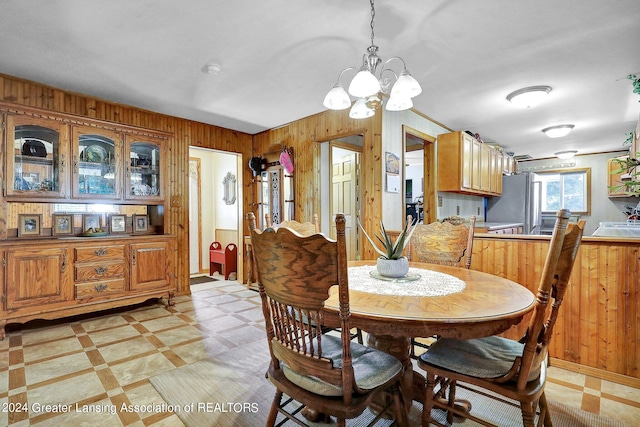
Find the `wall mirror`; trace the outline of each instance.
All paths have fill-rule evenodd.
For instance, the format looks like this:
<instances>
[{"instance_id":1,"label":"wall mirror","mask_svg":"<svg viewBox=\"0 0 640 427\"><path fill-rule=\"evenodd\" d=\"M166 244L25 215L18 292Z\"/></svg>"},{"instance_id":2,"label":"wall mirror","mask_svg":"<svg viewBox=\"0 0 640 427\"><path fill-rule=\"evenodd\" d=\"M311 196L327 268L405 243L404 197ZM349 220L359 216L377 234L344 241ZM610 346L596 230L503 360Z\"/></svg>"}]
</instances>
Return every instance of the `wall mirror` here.
<instances>
[{"instance_id":1,"label":"wall mirror","mask_svg":"<svg viewBox=\"0 0 640 427\"><path fill-rule=\"evenodd\" d=\"M224 194L223 199L227 205L233 205L236 200L236 177L229 171L223 180Z\"/></svg>"}]
</instances>

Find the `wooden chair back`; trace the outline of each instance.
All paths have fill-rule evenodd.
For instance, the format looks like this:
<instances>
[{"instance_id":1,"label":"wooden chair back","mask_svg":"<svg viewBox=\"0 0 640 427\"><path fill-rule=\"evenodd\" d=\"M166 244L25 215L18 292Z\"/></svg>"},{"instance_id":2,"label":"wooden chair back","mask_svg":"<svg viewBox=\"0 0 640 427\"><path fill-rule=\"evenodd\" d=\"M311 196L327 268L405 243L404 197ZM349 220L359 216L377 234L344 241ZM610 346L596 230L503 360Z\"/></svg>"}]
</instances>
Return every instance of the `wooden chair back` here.
<instances>
[{"instance_id":1,"label":"wooden chair back","mask_svg":"<svg viewBox=\"0 0 640 427\"><path fill-rule=\"evenodd\" d=\"M297 373L307 376L314 376L342 388L344 404L350 404L355 387L350 347L349 302L344 214L337 214L336 219L337 241L330 240L321 234L302 236L285 227L276 229L268 228L261 232L256 229L254 216L251 212L248 216L255 264L257 268L259 288L266 325L266 329L273 367L280 370L281 361ZM342 366L334 366L331 360L323 356L323 337L321 328L323 324L323 307L329 296L329 288L338 285L340 308L342 351Z\"/></svg>"},{"instance_id":2,"label":"wooden chair back","mask_svg":"<svg viewBox=\"0 0 640 427\"><path fill-rule=\"evenodd\" d=\"M570 213L567 209L558 212L548 252L537 292L535 307L524 338L521 340L525 345L521 360L517 360L507 377L518 374L517 389L521 391L525 388L530 371L544 363L547 357L548 349L560 307L563 302L564 297L582 237L586 220L581 220L577 223L569 223ZM549 301L553 302L549 309Z\"/></svg>"},{"instance_id":3,"label":"wooden chair back","mask_svg":"<svg viewBox=\"0 0 640 427\"><path fill-rule=\"evenodd\" d=\"M471 261L476 218L472 216L469 221L469 225L463 224L455 225L450 222L436 222L428 224L418 224L412 236L408 249L407 257L412 261L455 266L459 266L470 269Z\"/></svg>"},{"instance_id":4,"label":"wooden chair back","mask_svg":"<svg viewBox=\"0 0 640 427\"><path fill-rule=\"evenodd\" d=\"M312 234L320 233L319 219L317 214L314 214L312 222L301 222L293 220L284 221L278 224L272 224L271 217L269 213L265 213L265 222L266 228L270 227L274 228L278 228L285 227L295 231L300 234L304 236L308 236Z\"/></svg>"}]
</instances>

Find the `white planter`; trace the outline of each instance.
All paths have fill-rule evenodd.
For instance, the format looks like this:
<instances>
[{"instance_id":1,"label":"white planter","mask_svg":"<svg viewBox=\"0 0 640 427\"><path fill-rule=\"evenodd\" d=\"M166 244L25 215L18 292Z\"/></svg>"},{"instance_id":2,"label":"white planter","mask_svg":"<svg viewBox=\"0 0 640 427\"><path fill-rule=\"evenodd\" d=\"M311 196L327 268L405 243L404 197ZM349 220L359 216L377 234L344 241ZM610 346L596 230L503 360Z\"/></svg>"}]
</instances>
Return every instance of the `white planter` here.
<instances>
[{"instance_id":1,"label":"white planter","mask_svg":"<svg viewBox=\"0 0 640 427\"><path fill-rule=\"evenodd\" d=\"M406 276L409 270L409 265L407 257L402 257L396 260L391 260L380 257L378 258L376 267L379 274L386 277L398 278Z\"/></svg>"}]
</instances>

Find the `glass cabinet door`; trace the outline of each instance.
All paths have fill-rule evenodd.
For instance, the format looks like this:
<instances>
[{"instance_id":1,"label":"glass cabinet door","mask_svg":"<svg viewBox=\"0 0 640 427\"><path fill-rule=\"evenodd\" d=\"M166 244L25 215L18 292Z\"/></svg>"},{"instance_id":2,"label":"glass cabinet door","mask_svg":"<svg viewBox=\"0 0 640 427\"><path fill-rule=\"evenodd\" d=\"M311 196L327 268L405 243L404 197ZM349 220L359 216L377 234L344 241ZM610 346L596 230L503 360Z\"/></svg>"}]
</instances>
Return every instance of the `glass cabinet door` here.
<instances>
[{"instance_id":1,"label":"glass cabinet door","mask_svg":"<svg viewBox=\"0 0 640 427\"><path fill-rule=\"evenodd\" d=\"M66 176L68 167L68 129L67 125L53 121L25 116L16 116L8 115L6 121L7 134L6 148L7 170L7 180L4 186L6 195L15 197L38 198L42 197L53 198L65 198L68 190L68 182Z\"/></svg>"},{"instance_id":2,"label":"glass cabinet door","mask_svg":"<svg viewBox=\"0 0 640 427\"><path fill-rule=\"evenodd\" d=\"M93 199L117 199L121 197L121 155L122 139L121 135L107 130L81 126L73 127L73 173L72 190L74 198Z\"/></svg>"},{"instance_id":3,"label":"glass cabinet door","mask_svg":"<svg viewBox=\"0 0 640 427\"><path fill-rule=\"evenodd\" d=\"M127 199L161 200L163 196L163 188L164 184L163 167L165 161L163 147L163 140L149 137L131 136L126 137L127 144L125 153L129 153L128 162L125 166L126 172L125 190Z\"/></svg>"}]
</instances>

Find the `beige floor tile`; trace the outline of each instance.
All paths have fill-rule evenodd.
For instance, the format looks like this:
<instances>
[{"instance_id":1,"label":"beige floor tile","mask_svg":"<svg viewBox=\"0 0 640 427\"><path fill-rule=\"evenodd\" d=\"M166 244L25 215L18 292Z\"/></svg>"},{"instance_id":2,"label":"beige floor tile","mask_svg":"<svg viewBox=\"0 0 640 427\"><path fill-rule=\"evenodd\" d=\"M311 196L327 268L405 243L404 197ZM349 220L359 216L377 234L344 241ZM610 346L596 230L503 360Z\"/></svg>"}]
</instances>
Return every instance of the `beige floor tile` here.
<instances>
[{"instance_id":1,"label":"beige floor tile","mask_svg":"<svg viewBox=\"0 0 640 427\"><path fill-rule=\"evenodd\" d=\"M86 369L92 366L86 354L84 352L73 354L33 364L29 364L25 366L25 372L27 384L33 384L49 380Z\"/></svg>"},{"instance_id":2,"label":"beige floor tile","mask_svg":"<svg viewBox=\"0 0 640 427\"><path fill-rule=\"evenodd\" d=\"M74 404L82 401L92 396L98 396L105 393L103 386L95 372L91 372L61 381L34 388L27 391L27 396L29 404L32 409L32 417L38 414L34 411L35 405L60 404Z\"/></svg>"},{"instance_id":3,"label":"beige floor tile","mask_svg":"<svg viewBox=\"0 0 640 427\"><path fill-rule=\"evenodd\" d=\"M75 336L62 339L47 343L28 346L23 347L23 355L25 363L27 363L38 360L49 358L63 354L73 352L82 351L83 347Z\"/></svg>"},{"instance_id":4,"label":"beige floor tile","mask_svg":"<svg viewBox=\"0 0 640 427\"><path fill-rule=\"evenodd\" d=\"M601 392L611 394L633 402L636 402L638 407L640 407L640 390L635 388L629 387L621 384L613 383L612 382L603 380L601 388ZM638 419L640 420L640 416Z\"/></svg>"},{"instance_id":5,"label":"beige floor tile","mask_svg":"<svg viewBox=\"0 0 640 427\"><path fill-rule=\"evenodd\" d=\"M102 346L99 349L100 353L106 362L108 363L151 351L155 351L156 347L143 337L139 337L114 344Z\"/></svg>"},{"instance_id":6,"label":"beige floor tile","mask_svg":"<svg viewBox=\"0 0 640 427\"><path fill-rule=\"evenodd\" d=\"M100 331L90 333L89 336L95 345L98 346L116 342L122 340L131 338L139 336L141 334L132 326L127 324L127 325Z\"/></svg>"},{"instance_id":7,"label":"beige floor tile","mask_svg":"<svg viewBox=\"0 0 640 427\"><path fill-rule=\"evenodd\" d=\"M557 368L551 365L548 370L548 377L557 379L566 382L577 385L581 387L585 385L586 377L584 374L577 373Z\"/></svg>"},{"instance_id":8,"label":"beige floor tile","mask_svg":"<svg viewBox=\"0 0 640 427\"><path fill-rule=\"evenodd\" d=\"M166 308L162 307L156 307L154 308L149 308L142 310L130 312L131 317L132 317L139 322L142 322L146 320L154 319L166 316L171 316L171 314Z\"/></svg>"},{"instance_id":9,"label":"beige floor tile","mask_svg":"<svg viewBox=\"0 0 640 427\"><path fill-rule=\"evenodd\" d=\"M193 326L186 326L182 327L160 332L155 334L165 345L169 346L173 346L178 344L196 339L203 337L203 333L197 328Z\"/></svg>"},{"instance_id":10,"label":"beige floor tile","mask_svg":"<svg viewBox=\"0 0 640 427\"><path fill-rule=\"evenodd\" d=\"M229 350L227 346L213 338L209 338L207 339L199 340L192 343L172 347L173 351L187 363L191 363L215 356Z\"/></svg>"},{"instance_id":11,"label":"beige floor tile","mask_svg":"<svg viewBox=\"0 0 640 427\"><path fill-rule=\"evenodd\" d=\"M600 407L601 413L602 416L622 421L632 426L638 426L640 422L640 408L627 405L614 401L606 399L602 399Z\"/></svg>"},{"instance_id":12,"label":"beige floor tile","mask_svg":"<svg viewBox=\"0 0 640 427\"><path fill-rule=\"evenodd\" d=\"M126 390L126 395L132 405L146 406L149 405L161 405L165 402L162 397L150 383L146 383L141 386ZM147 418L153 415L153 413L145 412L137 412L141 419Z\"/></svg>"},{"instance_id":13,"label":"beige floor tile","mask_svg":"<svg viewBox=\"0 0 640 427\"><path fill-rule=\"evenodd\" d=\"M581 390L577 390L559 385L550 381L547 381L545 387L545 393L548 399L557 401L578 408L582 407L581 406L583 394Z\"/></svg>"},{"instance_id":14,"label":"beige floor tile","mask_svg":"<svg viewBox=\"0 0 640 427\"><path fill-rule=\"evenodd\" d=\"M107 329L127 325L128 323L125 319L120 316L116 315L112 315L110 316L106 316L95 319L87 320L81 322L83 329L87 332L92 332L100 330Z\"/></svg>"},{"instance_id":15,"label":"beige floor tile","mask_svg":"<svg viewBox=\"0 0 640 427\"><path fill-rule=\"evenodd\" d=\"M113 374L122 387L124 386L150 377L175 368L171 362L160 353L154 354L134 359L126 362L115 364L110 367Z\"/></svg>"},{"instance_id":16,"label":"beige floor tile","mask_svg":"<svg viewBox=\"0 0 640 427\"><path fill-rule=\"evenodd\" d=\"M74 337L75 334L70 324L62 325L29 330L24 330L22 334L22 344L24 346L61 339L67 337Z\"/></svg>"},{"instance_id":17,"label":"beige floor tile","mask_svg":"<svg viewBox=\"0 0 640 427\"><path fill-rule=\"evenodd\" d=\"M163 317L155 319L144 321L140 323L147 329L154 332L171 328L184 326L186 324L184 320L172 315L172 316Z\"/></svg>"}]
</instances>

